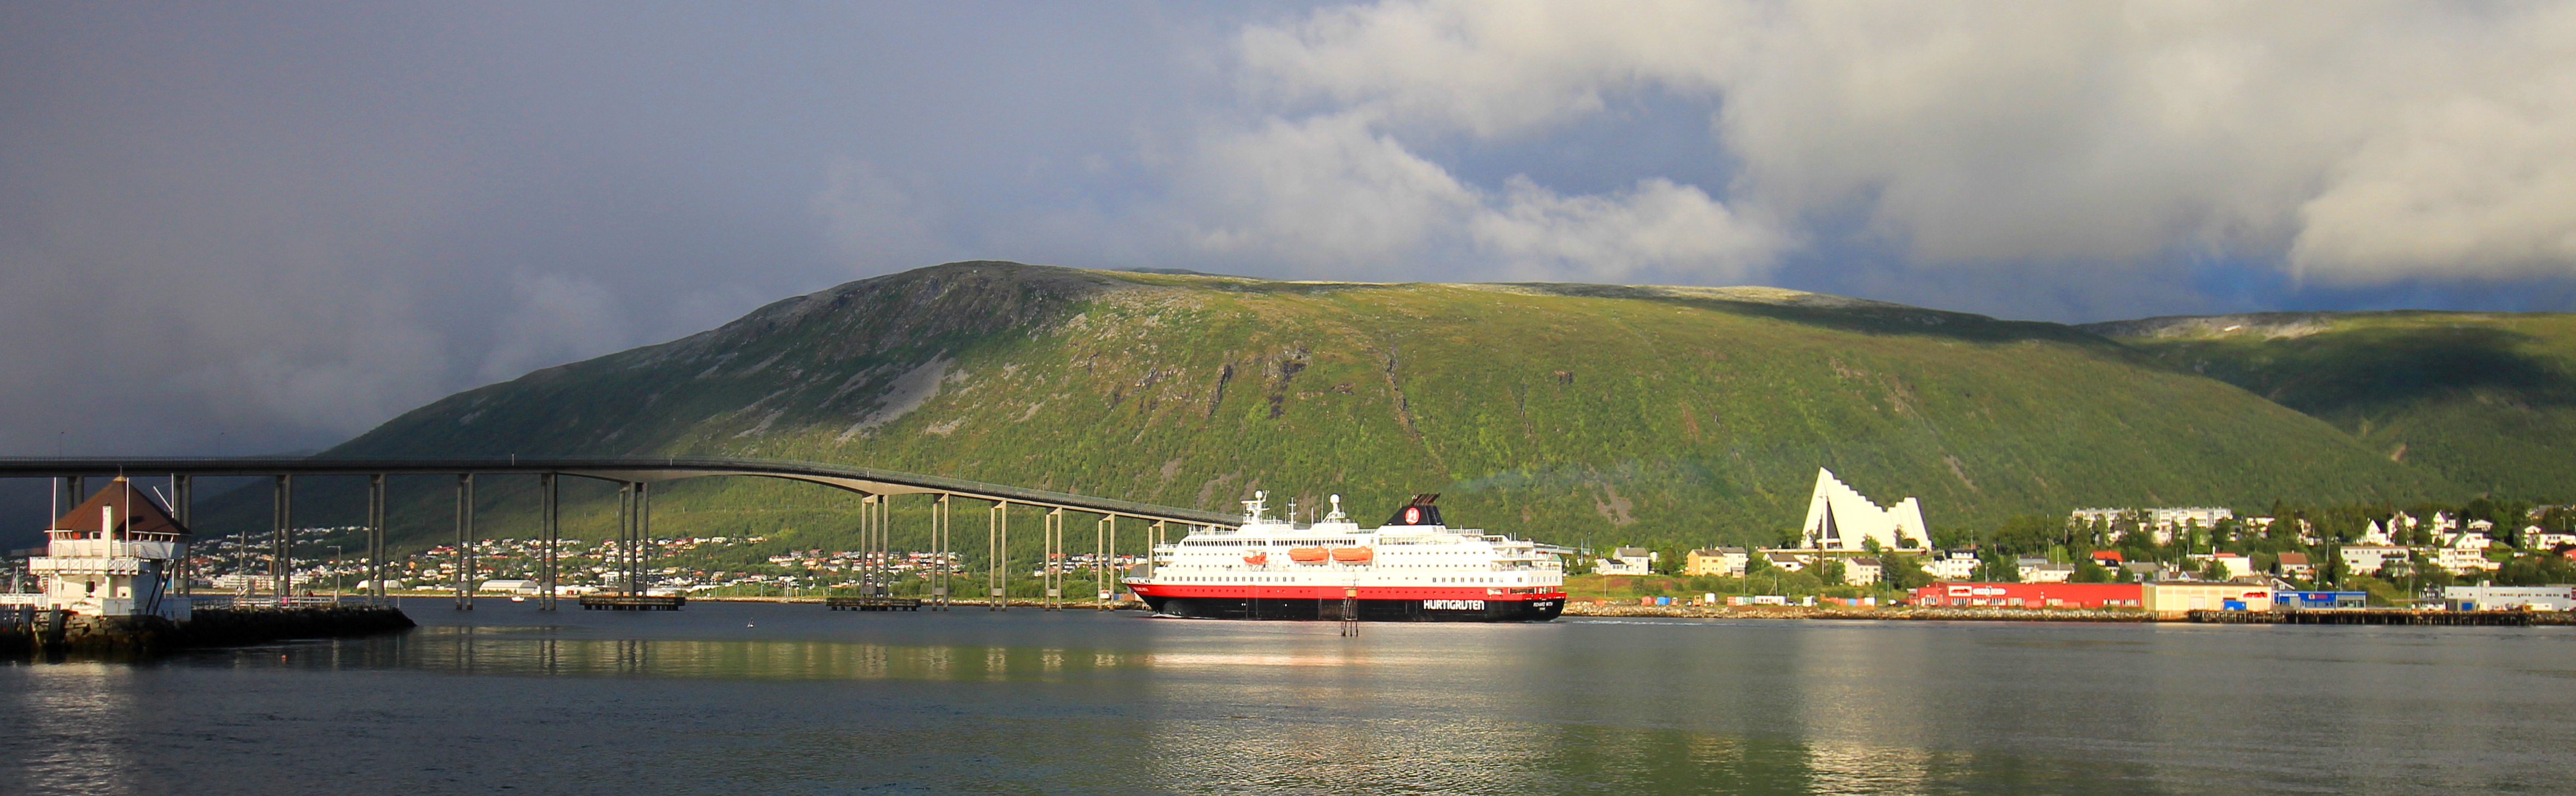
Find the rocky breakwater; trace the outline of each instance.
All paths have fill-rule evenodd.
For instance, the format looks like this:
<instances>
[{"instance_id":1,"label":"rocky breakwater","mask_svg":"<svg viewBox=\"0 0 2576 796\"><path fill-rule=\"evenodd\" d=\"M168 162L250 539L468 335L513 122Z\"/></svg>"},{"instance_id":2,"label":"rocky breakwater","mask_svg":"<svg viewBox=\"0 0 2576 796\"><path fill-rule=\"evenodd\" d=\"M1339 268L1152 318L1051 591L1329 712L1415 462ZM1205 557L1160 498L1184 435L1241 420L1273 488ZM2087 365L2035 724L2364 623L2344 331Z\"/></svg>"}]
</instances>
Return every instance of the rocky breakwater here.
<instances>
[{"instance_id":1,"label":"rocky breakwater","mask_svg":"<svg viewBox=\"0 0 2576 796\"><path fill-rule=\"evenodd\" d=\"M1564 612L1564 616L1762 619L1993 621L2130 622L2155 621L2155 617L2135 609L2005 608L1952 608L1902 607L1866 608L1835 606L1650 606L1619 603L1570 602Z\"/></svg>"},{"instance_id":2,"label":"rocky breakwater","mask_svg":"<svg viewBox=\"0 0 2576 796\"><path fill-rule=\"evenodd\" d=\"M22 619L16 627L0 635L0 653L97 656L134 656L155 654L191 647L235 646L285 640L363 636L412 628L416 624L397 608L377 605L326 605L199 608L187 620L175 621L156 616L86 616L48 610Z\"/></svg>"}]
</instances>

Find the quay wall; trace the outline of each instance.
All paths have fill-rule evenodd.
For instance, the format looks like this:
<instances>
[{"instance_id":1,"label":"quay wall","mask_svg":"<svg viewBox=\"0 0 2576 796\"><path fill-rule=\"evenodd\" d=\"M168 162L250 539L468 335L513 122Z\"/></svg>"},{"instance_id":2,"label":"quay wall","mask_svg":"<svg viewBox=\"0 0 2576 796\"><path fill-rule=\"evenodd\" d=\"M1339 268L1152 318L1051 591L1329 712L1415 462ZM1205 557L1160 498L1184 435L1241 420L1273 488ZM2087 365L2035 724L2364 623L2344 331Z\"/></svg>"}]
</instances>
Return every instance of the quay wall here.
<instances>
[{"instance_id":1,"label":"quay wall","mask_svg":"<svg viewBox=\"0 0 2576 796\"><path fill-rule=\"evenodd\" d=\"M96 617L50 612L39 613L30 621L0 632L0 654L15 656L50 654L117 657L149 655L193 647L238 646L284 640L361 636L412 628L416 624L396 607L369 605L312 606L197 609L187 621L175 622L156 616Z\"/></svg>"},{"instance_id":2,"label":"quay wall","mask_svg":"<svg viewBox=\"0 0 2576 796\"><path fill-rule=\"evenodd\" d=\"M1614 603L1570 602L1564 610L1564 616L1710 618L1873 620L2141 622L2154 621L2153 617L2138 610L2100 609L1954 608L1856 608L1840 606L1655 606Z\"/></svg>"},{"instance_id":3,"label":"quay wall","mask_svg":"<svg viewBox=\"0 0 2576 796\"><path fill-rule=\"evenodd\" d=\"M1574 602L1565 607L1565 616L1856 620L2104 622L2122 623L2181 622L2237 624L2363 624L2576 626L2576 612L2417 612L2398 609L2372 609L2367 611L2237 612L2208 611L2158 614L2136 609L2011 608L2003 607L1909 607L1857 608L1834 606L1655 606L1612 603Z\"/></svg>"}]
</instances>

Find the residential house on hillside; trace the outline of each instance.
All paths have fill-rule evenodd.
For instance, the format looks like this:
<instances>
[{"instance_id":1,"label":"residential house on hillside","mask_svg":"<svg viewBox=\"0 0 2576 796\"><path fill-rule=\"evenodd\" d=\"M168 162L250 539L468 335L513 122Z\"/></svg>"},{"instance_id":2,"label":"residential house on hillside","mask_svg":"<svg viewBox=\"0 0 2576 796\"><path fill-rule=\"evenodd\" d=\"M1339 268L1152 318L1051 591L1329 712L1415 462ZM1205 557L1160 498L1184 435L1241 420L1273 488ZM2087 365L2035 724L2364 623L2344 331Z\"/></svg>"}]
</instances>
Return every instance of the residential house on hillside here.
<instances>
[{"instance_id":1,"label":"residential house on hillside","mask_svg":"<svg viewBox=\"0 0 2576 796\"><path fill-rule=\"evenodd\" d=\"M1760 552L1768 565L1785 571L1796 572L1805 570L1809 564L1806 558L1790 552L1778 550L1765 550Z\"/></svg>"},{"instance_id":2,"label":"residential house on hillside","mask_svg":"<svg viewBox=\"0 0 2576 796\"><path fill-rule=\"evenodd\" d=\"M2017 560L2017 574L2022 583L2065 583L2070 581L2075 569L2074 565L2053 563L2042 557L2023 557Z\"/></svg>"},{"instance_id":3,"label":"residential house on hillside","mask_svg":"<svg viewBox=\"0 0 2576 796\"><path fill-rule=\"evenodd\" d=\"M2303 580L2313 578L2315 574L2314 567L2306 554L2297 552L2285 552L2278 555L2274 568L2277 574L2282 576L2298 578Z\"/></svg>"},{"instance_id":4,"label":"residential house on hillside","mask_svg":"<svg viewBox=\"0 0 2576 796\"><path fill-rule=\"evenodd\" d=\"M2130 582L2172 581L2185 579L2186 573L2182 572L2180 567L2162 563L2149 561L2150 562L2131 562L2121 565L2120 570L2124 575L2123 580Z\"/></svg>"},{"instance_id":5,"label":"residential house on hillside","mask_svg":"<svg viewBox=\"0 0 2576 796\"><path fill-rule=\"evenodd\" d=\"M2372 520L2368 524L2358 542L2365 545L2384 546L2395 545L2394 540L2387 527L2377 520Z\"/></svg>"},{"instance_id":6,"label":"residential house on hillside","mask_svg":"<svg viewBox=\"0 0 2576 796\"><path fill-rule=\"evenodd\" d=\"M1748 551L1741 547L1719 547L1689 551L1685 564L1684 574L1691 576L1717 576L1740 577L1744 575L1749 561Z\"/></svg>"},{"instance_id":7,"label":"residential house on hillside","mask_svg":"<svg viewBox=\"0 0 2576 796\"><path fill-rule=\"evenodd\" d=\"M1844 568L1844 580L1847 585L1864 586L1880 582L1884 579L1884 566L1880 559L1875 557L1856 557L1843 560Z\"/></svg>"},{"instance_id":8,"label":"residential house on hillside","mask_svg":"<svg viewBox=\"0 0 2576 796\"><path fill-rule=\"evenodd\" d=\"M1953 581L1973 580L1982 562L1973 550L1953 550L1934 557L1927 557L1922 566L1923 570L1936 580Z\"/></svg>"},{"instance_id":9,"label":"residential house on hillside","mask_svg":"<svg viewBox=\"0 0 2576 796\"><path fill-rule=\"evenodd\" d=\"M2108 568L2117 568L2126 562L2123 554L2116 550L2095 550L2090 553L2089 557L2096 565Z\"/></svg>"},{"instance_id":10,"label":"residential house on hillside","mask_svg":"<svg viewBox=\"0 0 2576 796\"><path fill-rule=\"evenodd\" d=\"M2468 530L2450 536L2445 543L2435 554L2435 564L2454 573L2465 574L2493 572L2499 570L2501 565L2487 558L2486 551L2496 543L2482 530Z\"/></svg>"},{"instance_id":11,"label":"residential house on hillside","mask_svg":"<svg viewBox=\"0 0 2576 796\"><path fill-rule=\"evenodd\" d=\"M2226 580L2254 574L2250 559L2242 554L2230 553L2189 555L2188 559L2204 567L2211 561L2215 561L2222 567Z\"/></svg>"},{"instance_id":12,"label":"residential house on hillside","mask_svg":"<svg viewBox=\"0 0 2576 796\"><path fill-rule=\"evenodd\" d=\"M2163 508L2139 509L2092 508L2074 510L2070 518L2079 523L2114 522L2134 511L2139 515L2142 526L2149 530L2156 544L2170 543L2177 531L2194 527L2205 529L2215 526L2218 522L2235 518L2232 509L2220 507L2167 507Z\"/></svg>"},{"instance_id":13,"label":"residential house on hillside","mask_svg":"<svg viewBox=\"0 0 2576 796\"><path fill-rule=\"evenodd\" d=\"M2409 560L2410 552L2408 548L2391 545L2372 545L2357 544L2342 546L2338 552L2339 559L2347 571L2359 574L2374 574L2392 562L2403 564Z\"/></svg>"},{"instance_id":14,"label":"residential house on hillside","mask_svg":"<svg viewBox=\"0 0 2576 796\"><path fill-rule=\"evenodd\" d=\"M1615 549L1611 555L1600 559L1596 572L1605 575L1642 575L1651 574L1651 565L1656 558L1656 554L1644 548L1632 547L1621 547Z\"/></svg>"}]
</instances>

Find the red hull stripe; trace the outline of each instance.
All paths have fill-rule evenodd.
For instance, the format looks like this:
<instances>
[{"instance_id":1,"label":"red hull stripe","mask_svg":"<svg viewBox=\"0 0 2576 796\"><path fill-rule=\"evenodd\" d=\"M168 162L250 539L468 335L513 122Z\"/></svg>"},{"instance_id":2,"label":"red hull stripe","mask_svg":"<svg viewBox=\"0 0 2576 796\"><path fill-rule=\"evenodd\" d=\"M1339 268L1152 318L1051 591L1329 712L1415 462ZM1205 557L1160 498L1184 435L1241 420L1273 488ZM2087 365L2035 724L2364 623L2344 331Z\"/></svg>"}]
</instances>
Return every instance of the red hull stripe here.
<instances>
[{"instance_id":1,"label":"red hull stripe","mask_svg":"<svg viewBox=\"0 0 2576 796\"><path fill-rule=\"evenodd\" d=\"M1346 586L1312 586L1133 584L1131 589L1140 596L1181 598L1342 599ZM1565 596L1561 588L1533 587L1545 590L1538 593L1506 593L1512 588L1534 588L1527 587L1358 587L1356 597L1365 600L1467 599L1491 601L1523 601L1561 599Z\"/></svg>"}]
</instances>

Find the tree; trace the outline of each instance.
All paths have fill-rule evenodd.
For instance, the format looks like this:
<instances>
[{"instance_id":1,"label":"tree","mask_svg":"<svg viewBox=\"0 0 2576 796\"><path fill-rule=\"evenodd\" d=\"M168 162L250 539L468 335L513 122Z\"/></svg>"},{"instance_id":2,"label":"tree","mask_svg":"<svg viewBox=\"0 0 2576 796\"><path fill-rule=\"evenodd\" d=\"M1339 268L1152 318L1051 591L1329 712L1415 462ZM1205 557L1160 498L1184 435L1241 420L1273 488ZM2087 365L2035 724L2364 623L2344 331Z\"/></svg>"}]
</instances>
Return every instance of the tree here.
<instances>
[{"instance_id":1,"label":"tree","mask_svg":"<svg viewBox=\"0 0 2576 796\"><path fill-rule=\"evenodd\" d=\"M2231 576L2226 567L2217 558L2213 557L2201 569L2200 576L2203 580L2214 581L2227 581Z\"/></svg>"},{"instance_id":2,"label":"tree","mask_svg":"<svg viewBox=\"0 0 2576 796\"><path fill-rule=\"evenodd\" d=\"M2105 583L2112 582L2112 572L2088 557L2078 561L2071 581L2078 583Z\"/></svg>"},{"instance_id":3,"label":"tree","mask_svg":"<svg viewBox=\"0 0 2576 796\"><path fill-rule=\"evenodd\" d=\"M1900 590L1909 591L1932 583L1932 577L1922 569L1914 556L1892 554L1879 556L1882 563L1882 578L1889 587Z\"/></svg>"},{"instance_id":4,"label":"tree","mask_svg":"<svg viewBox=\"0 0 2576 796\"><path fill-rule=\"evenodd\" d=\"M2017 560L2011 555L1992 548L1981 551L1981 561L1978 571L1978 579L1990 582L2019 582Z\"/></svg>"},{"instance_id":5,"label":"tree","mask_svg":"<svg viewBox=\"0 0 2576 796\"><path fill-rule=\"evenodd\" d=\"M2549 585L2576 582L2576 563L2557 555L2539 556L2518 556L2506 563L2499 569L2495 582L2499 585Z\"/></svg>"}]
</instances>

